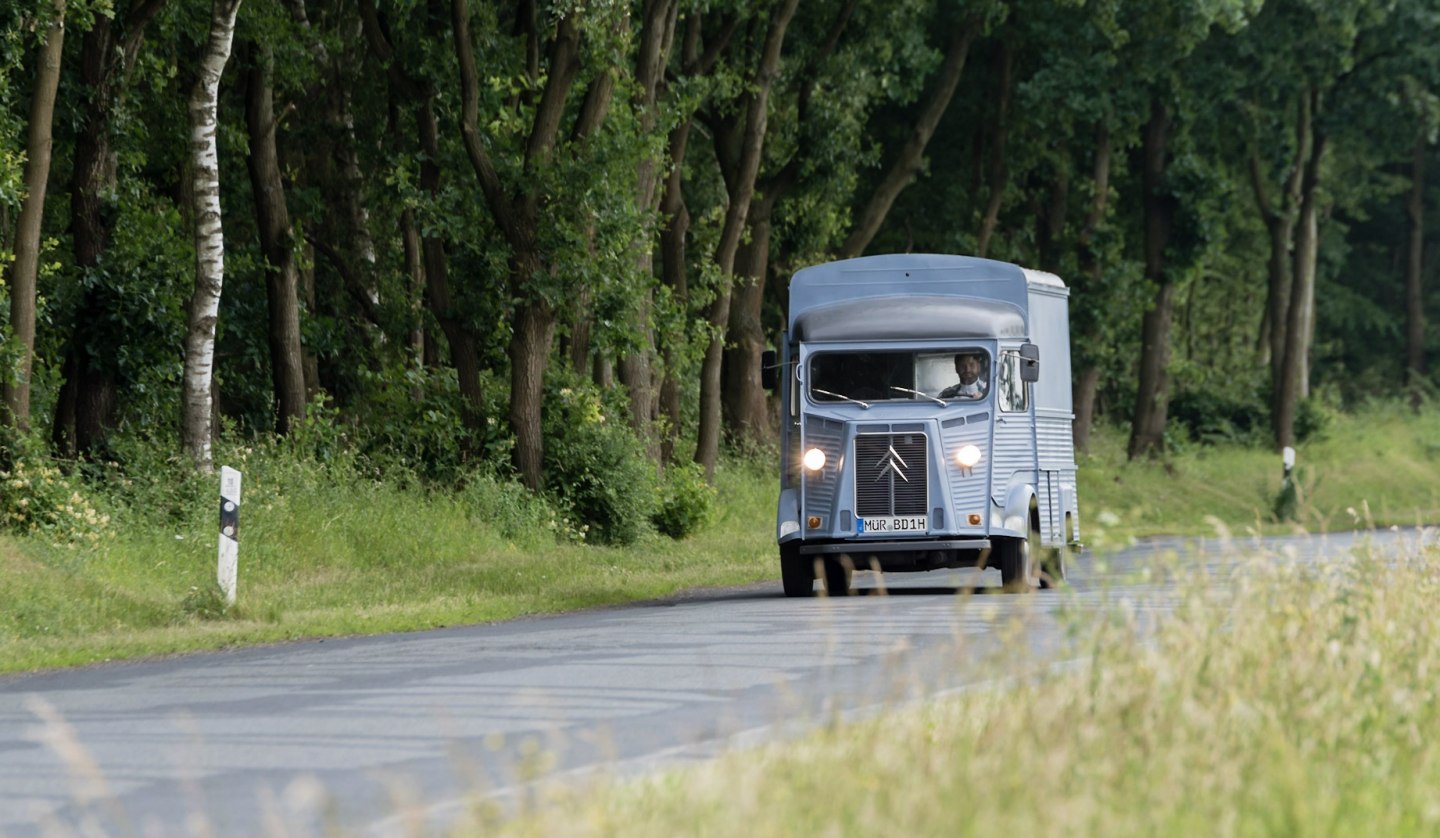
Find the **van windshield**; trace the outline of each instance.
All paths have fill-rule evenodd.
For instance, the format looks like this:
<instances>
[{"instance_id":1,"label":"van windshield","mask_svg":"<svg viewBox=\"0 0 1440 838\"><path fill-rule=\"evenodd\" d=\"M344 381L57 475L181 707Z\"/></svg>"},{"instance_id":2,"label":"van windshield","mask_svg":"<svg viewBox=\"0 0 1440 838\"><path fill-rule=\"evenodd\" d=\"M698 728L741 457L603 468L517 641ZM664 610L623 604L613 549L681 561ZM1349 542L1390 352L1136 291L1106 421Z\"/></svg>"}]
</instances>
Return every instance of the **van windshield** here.
<instances>
[{"instance_id":1,"label":"van windshield","mask_svg":"<svg viewBox=\"0 0 1440 838\"><path fill-rule=\"evenodd\" d=\"M894 352L870 351L829 351L812 354L808 362L810 399L819 402L849 401L866 403L901 400L972 401L985 399L989 395L992 368L989 353L979 348Z\"/></svg>"}]
</instances>

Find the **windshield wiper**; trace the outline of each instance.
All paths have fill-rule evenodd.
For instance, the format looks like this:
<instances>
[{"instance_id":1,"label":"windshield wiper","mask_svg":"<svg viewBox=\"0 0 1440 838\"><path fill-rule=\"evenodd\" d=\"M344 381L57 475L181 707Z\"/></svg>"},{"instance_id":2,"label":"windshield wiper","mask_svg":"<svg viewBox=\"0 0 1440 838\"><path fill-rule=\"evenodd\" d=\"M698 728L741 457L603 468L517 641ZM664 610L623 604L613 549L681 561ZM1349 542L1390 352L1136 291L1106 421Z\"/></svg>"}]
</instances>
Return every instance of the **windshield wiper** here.
<instances>
[{"instance_id":1,"label":"windshield wiper","mask_svg":"<svg viewBox=\"0 0 1440 838\"><path fill-rule=\"evenodd\" d=\"M933 401L943 406L947 403L942 399L932 396L921 391L911 389L892 385L890 389L910 394Z\"/></svg>"},{"instance_id":2,"label":"windshield wiper","mask_svg":"<svg viewBox=\"0 0 1440 838\"><path fill-rule=\"evenodd\" d=\"M853 403L859 404L863 408L868 410L871 406L869 403L841 394L817 388L812 386L810 391L823 395L829 396Z\"/></svg>"}]
</instances>

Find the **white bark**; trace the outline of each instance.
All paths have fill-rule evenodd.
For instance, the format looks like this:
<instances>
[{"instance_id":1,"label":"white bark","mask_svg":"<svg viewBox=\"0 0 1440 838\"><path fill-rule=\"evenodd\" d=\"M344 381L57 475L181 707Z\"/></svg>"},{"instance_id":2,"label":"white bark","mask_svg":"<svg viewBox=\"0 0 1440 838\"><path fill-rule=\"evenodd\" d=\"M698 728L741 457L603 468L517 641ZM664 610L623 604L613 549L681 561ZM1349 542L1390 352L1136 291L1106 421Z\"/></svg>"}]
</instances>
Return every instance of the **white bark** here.
<instances>
[{"instance_id":1,"label":"white bark","mask_svg":"<svg viewBox=\"0 0 1440 838\"><path fill-rule=\"evenodd\" d=\"M201 64L200 74L189 100L190 142L196 271L195 290L188 307L181 431L183 448L200 469L211 470L212 391L214 348L216 323L224 273L224 249L220 202L218 153L216 137L218 93L221 77L231 52L236 16L242 0L213 0L210 36Z\"/></svg>"}]
</instances>

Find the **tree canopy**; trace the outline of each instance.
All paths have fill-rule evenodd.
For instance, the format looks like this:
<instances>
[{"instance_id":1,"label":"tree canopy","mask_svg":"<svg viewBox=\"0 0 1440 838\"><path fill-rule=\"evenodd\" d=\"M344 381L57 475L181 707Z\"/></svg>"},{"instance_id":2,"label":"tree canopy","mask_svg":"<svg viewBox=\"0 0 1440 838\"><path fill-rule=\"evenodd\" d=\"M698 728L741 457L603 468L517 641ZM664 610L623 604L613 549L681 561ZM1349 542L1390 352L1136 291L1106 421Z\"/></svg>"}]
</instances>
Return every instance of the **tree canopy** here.
<instances>
[{"instance_id":1,"label":"tree canopy","mask_svg":"<svg viewBox=\"0 0 1440 838\"><path fill-rule=\"evenodd\" d=\"M246 433L289 433L316 408L352 428L359 444L397 451L437 471L484 463L541 490L557 481L544 417L577 381L617 397L625 427L655 464L693 459L709 470L724 439L767 445L776 413L759 386L760 357L783 329L787 276L809 263L866 252L929 251L987 255L1057 272L1071 285L1078 443L1097 416L1130 425L1132 455L1156 452L1177 438L1243 433L1282 446L1305 434L1316 407L1401 391L1421 405L1434 394L1437 341L1425 315L1437 305L1436 135L1440 125L1440 11L1431 0L1294 0L1080 1L642 0L448 0L25 0L0 10L0 254L6 427L44 437L57 456L106 457L117 434L172 440L194 453L220 422ZM207 107L213 115L213 167L198 145ZM235 22L228 62L214 51L227 12ZM213 377L198 375L209 340Z\"/></svg>"}]
</instances>

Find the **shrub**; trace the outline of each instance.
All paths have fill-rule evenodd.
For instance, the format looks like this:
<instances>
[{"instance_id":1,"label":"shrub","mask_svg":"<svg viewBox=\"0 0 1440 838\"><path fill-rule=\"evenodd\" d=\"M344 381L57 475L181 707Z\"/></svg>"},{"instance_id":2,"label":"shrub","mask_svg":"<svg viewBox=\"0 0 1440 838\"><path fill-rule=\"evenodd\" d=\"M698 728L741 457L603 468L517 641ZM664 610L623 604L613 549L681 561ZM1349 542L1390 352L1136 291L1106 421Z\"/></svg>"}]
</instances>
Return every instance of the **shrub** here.
<instances>
[{"instance_id":1,"label":"shrub","mask_svg":"<svg viewBox=\"0 0 1440 838\"><path fill-rule=\"evenodd\" d=\"M1169 404L1169 416L1184 427L1192 441L1204 444L1214 444L1222 442L1237 442L1244 443L1254 441L1269 430L1269 408L1258 398L1240 398L1224 396L1209 390L1188 390L1176 394Z\"/></svg>"},{"instance_id":2,"label":"shrub","mask_svg":"<svg viewBox=\"0 0 1440 838\"><path fill-rule=\"evenodd\" d=\"M9 469L0 470L0 530L16 535L40 536L59 544L95 543L103 536L112 536L109 515L100 513L80 490L79 481L66 475L57 467L17 457Z\"/></svg>"},{"instance_id":3,"label":"shrub","mask_svg":"<svg viewBox=\"0 0 1440 838\"><path fill-rule=\"evenodd\" d=\"M1316 441L1322 439L1333 418L1333 412L1318 398L1301 399L1297 404L1293 430L1296 442Z\"/></svg>"},{"instance_id":4,"label":"shrub","mask_svg":"<svg viewBox=\"0 0 1440 838\"><path fill-rule=\"evenodd\" d=\"M710 520L717 491L705 481L703 468L699 464L691 462L669 468L659 489L656 507L651 517L651 521L659 532L673 539L680 540L697 532Z\"/></svg>"},{"instance_id":5,"label":"shrub","mask_svg":"<svg viewBox=\"0 0 1440 838\"><path fill-rule=\"evenodd\" d=\"M549 376L542 425L545 442L543 464L545 485L597 542L621 545L630 544L639 538L649 520L655 485L654 470L639 440L623 419L623 407L618 404L607 407L601 393L592 383L559 373Z\"/></svg>"}]
</instances>

